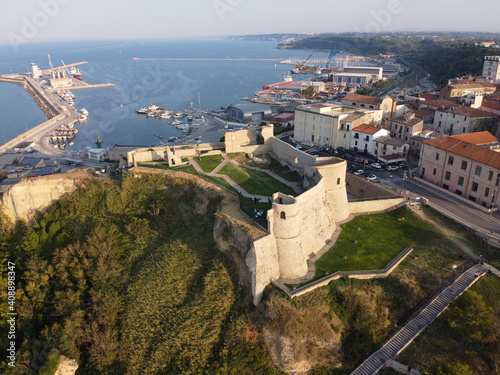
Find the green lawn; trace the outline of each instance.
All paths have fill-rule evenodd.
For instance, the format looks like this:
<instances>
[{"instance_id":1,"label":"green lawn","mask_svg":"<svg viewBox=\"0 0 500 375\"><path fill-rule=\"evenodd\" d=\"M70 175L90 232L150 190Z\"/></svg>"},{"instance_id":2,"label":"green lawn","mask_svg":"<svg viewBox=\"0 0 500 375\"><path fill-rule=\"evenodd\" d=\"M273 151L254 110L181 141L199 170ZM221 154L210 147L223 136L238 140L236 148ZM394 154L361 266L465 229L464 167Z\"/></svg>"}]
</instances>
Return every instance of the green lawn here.
<instances>
[{"instance_id":1,"label":"green lawn","mask_svg":"<svg viewBox=\"0 0 500 375\"><path fill-rule=\"evenodd\" d=\"M171 168L167 165L169 164L159 164L155 162L156 163L139 163L138 166L141 167L159 169L169 169Z\"/></svg>"},{"instance_id":2,"label":"green lawn","mask_svg":"<svg viewBox=\"0 0 500 375\"><path fill-rule=\"evenodd\" d=\"M268 196L272 196L272 194L279 191L286 194L297 196L294 190L288 186L273 178L267 174L259 171L255 171L240 167L230 163L219 172L228 176L232 179L250 194Z\"/></svg>"},{"instance_id":3,"label":"green lawn","mask_svg":"<svg viewBox=\"0 0 500 375\"><path fill-rule=\"evenodd\" d=\"M247 165L258 168L262 169L266 169L271 171L290 182L299 182L303 179L298 172L290 170L287 166L282 166L279 162L275 160L271 160L271 162L267 163L259 163L251 162L247 163Z\"/></svg>"},{"instance_id":4,"label":"green lawn","mask_svg":"<svg viewBox=\"0 0 500 375\"><path fill-rule=\"evenodd\" d=\"M204 172L209 173L213 171L223 160L223 157L220 155L207 155L209 156L195 157L194 159L200 166L202 168Z\"/></svg>"},{"instance_id":5,"label":"green lawn","mask_svg":"<svg viewBox=\"0 0 500 375\"><path fill-rule=\"evenodd\" d=\"M241 210L249 216L264 228L267 228L267 211L273 206L267 202L253 202L252 198L247 198L239 195L240 205ZM258 216L257 215L255 210L262 212L262 214Z\"/></svg>"},{"instance_id":6,"label":"green lawn","mask_svg":"<svg viewBox=\"0 0 500 375\"><path fill-rule=\"evenodd\" d=\"M229 158L234 160L242 164L248 162L252 159L248 159L245 153L229 153L227 154Z\"/></svg>"},{"instance_id":7,"label":"green lawn","mask_svg":"<svg viewBox=\"0 0 500 375\"><path fill-rule=\"evenodd\" d=\"M427 249L431 246L437 246L443 249L452 249L453 245L445 238L430 224L420 219L405 207L402 207L387 213L359 216L342 226L342 231L335 245L315 263L316 269L315 279L322 277L327 273L332 273L338 271L365 270L376 270L384 267L407 246L414 246L414 254L419 254L421 249ZM440 255L436 255L433 267L438 268L447 267L442 263L447 263ZM405 218L404 222L397 220L403 217Z\"/></svg>"}]
</instances>

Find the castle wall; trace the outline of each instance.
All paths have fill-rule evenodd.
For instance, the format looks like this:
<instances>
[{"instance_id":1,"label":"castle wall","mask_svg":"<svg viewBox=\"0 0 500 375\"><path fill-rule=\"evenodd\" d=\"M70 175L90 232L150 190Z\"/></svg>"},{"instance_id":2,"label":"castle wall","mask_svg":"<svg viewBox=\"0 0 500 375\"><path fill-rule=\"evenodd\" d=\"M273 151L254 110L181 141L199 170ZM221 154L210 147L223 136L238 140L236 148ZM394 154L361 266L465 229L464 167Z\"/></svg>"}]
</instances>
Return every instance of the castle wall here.
<instances>
[{"instance_id":1,"label":"castle wall","mask_svg":"<svg viewBox=\"0 0 500 375\"><path fill-rule=\"evenodd\" d=\"M365 201L349 202L348 206L351 213L354 214L371 213L382 212L387 210L392 209L396 206L404 202L404 198L388 198L390 199L367 200Z\"/></svg>"}]
</instances>

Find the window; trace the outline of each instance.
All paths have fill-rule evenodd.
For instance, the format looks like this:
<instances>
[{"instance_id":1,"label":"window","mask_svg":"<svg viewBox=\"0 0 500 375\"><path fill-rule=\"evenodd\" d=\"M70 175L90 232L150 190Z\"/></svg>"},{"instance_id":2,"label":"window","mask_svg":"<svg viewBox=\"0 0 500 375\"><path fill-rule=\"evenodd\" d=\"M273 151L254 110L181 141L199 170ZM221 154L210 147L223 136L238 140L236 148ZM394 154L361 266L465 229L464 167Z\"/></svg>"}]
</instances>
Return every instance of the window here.
<instances>
[{"instance_id":1,"label":"window","mask_svg":"<svg viewBox=\"0 0 500 375\"><path fill-rule=\"evenodd\" d=\"M466 170L468 165L467 161L462 161L461 165L461 169L464 170Z\"/></svg>"},{"instance_id":2,"label":"window","mask_svg":"<svg viewBox=\"0 0 500 375\"><path fill-rule=\"evenodd\" d=\"M346 126L346 130L349 131L350 130L350 126L348 123Z\"/></svg>"},{"instance_id":3,"label":"window","mask_svg":"<svg viewBox=\"0 0 500 375\"><path fill-rule=\"evenodd\" d=\"M365 149L369 148L368 147L368 144L365 143Z\"/></svg>"},{"instance_id":4,"label":"window","mask_svg":"<svg viewBox=\"0 0 500 375\"><path fill-rule=\"evenodd\" d=\"M358 141L355 141L355 146L359 145L358 144Z\"/></svg>"},{"instance_id":5,"label":"window","mask_svg":"<svg viewBox=\"0 0 500 375\"><path fill-rule=\"evenodd\" d=\"M396 123L395 128L396 131L398 127L398 126Z\"/></svg>"},{"instance_id":6,"label":"window","mask_svg":"<svg viewBox=\"0 0 500 375\"><path fill-rule=\"evenodd\" d=\"M490 188L488 187L486 187L485 190L484 196L487 197L488 197L490 192Z\"/></svg>"},{"instance_id":7,"label":"window","mask_svg":"<svg viewBox=\"0 0 500 375\"><path fill-rule=\"evenodd\" d=\"M283 211L281 211L280 214L280 219L285 220L286 220L286 213Z\"/></svg>"},{"instance_id":8,"label":"window","mask_svg":"<svg viewBox=\"0 0 500 375\"><path fill-rule=\"evenodd\" d=\"M463 186L464 181L464 177L460 176L458 179L457 185L459 186Z\"/></svg>"},{"instance_id":9,"label":"window","mask_svg":"<svg viewBox=\"0 0 500 375\"><path fill-rule=\"evenodd\" d=\"M478 184L477 182L473 182L472 185L471 189L473 192L477 192L478 188Z\"/></svg>"},{"instance_id":10,"label":"window","mask_svg":"<svg viewBox=\"0 0 500 375\"><path fill-rule=\"evenodd\" d=\"M476 176L480 176L482 171L482 167L480 166L476 166L475 170L475 174Z\"/></svg>"},{"instance_id":11,"label":"window","mask_svg":"<svg viewBox=\"0 0 500 375\"><path fill-rule=\"evenodd\" d=\"M491 181L493 178L493 173L494 175L493 171L490 170L488 176L488 181Z\"/></svg>"},{"instance_id":12,"label":"window","mask_svg":"<svg viewBox=\"0 0 500 375\"><path fill-rule=\"evenodd\" d=\"M344 124L341 124L341 130L344 130Z\"/></svg>"},{"instance_id":13,"label":"window","mask_svg":"<svg viewBox=\"0 0 500 375\"><path fill-rule=\"evenodd\" d=\"M497 178L496 180L495 187L499 187L500 183L500 172L498 175L497 173Z\"/></svg>"},{"instance_id":14,"label":"window","mask_svg":"<svg viewBox=\"0 0 500 375\"><path fill-rule=\"evenodd\" d=\"M337 177L337 185L340 185L341 181L341 180L340 176L338 179Z\"/></svg>"},{"instance_id":15,"label":"window","mask_svg":"<svg viewBox=\"0 0 500 375\"><path fill-rule=\"evenodd\" d=\"M451 172L450 171L446 171L444 179L446 180L450 180L451 174Z\"/></svg>"},{"instance_id":16,"label":"window","mask_svg":"<svg viewBox=\"0 0 500 375\"><path fill-rule=\"evenodd\" d=\"M436 175L437 171L435 167L433 170L433 173L431 174Z\"/></svg>"},{"instance_id":17,"label":"window","mask_svg":"<svg viewBox=\"0 0 500 375\"><path fill-rule=\"evenodd\" d=\"M454 159L454 157L453 156L449 156L448 159L448 165L453 165Z\"/></svg>"},{"instance_id":18,"label":"window","mask_svg":"<svg viewBox=\"0 0 500 375\"><path fill-rule=\"evenodd\" d=\"M463 127L463 128L462 132L465 133L466 133L466 127Z\"/></svg>"},{"instance_id":19,"label":"window","mask_svg":"<svg viewBox=\"0 0 500 375\"><path fill-rule=\"evenodd\" d=\"M435 158L435 160L439 160L439 155L440 154L436 153Z\"/></svg>"}]
</instances>

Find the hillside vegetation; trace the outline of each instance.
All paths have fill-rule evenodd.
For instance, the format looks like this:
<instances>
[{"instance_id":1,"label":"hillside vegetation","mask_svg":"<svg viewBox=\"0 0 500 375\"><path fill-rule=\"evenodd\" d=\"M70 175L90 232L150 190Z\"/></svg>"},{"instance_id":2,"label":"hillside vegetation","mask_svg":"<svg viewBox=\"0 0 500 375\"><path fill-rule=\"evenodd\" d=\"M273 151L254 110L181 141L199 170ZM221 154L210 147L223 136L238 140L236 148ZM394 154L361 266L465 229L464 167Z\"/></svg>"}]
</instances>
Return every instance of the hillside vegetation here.
<instances>
[{"instance_id":1,"label":"hillside vegetation","mask_svg":"<svg viewBox=\"0 0 500 375\"><path fill-rule=\"evenodd\" d=\"M398 58L415 63L428 72L437 84L446 84L449 79L468 74L481 76L484 56L489 55L500 55L500 50L485 48L475 44L484 40L479 37L474 37L463 35L444 35L440 36L424 35L400 35L390 34L386 35L376 34L356 34L348 36L319 36L307 38L295 42L277 45L279 49L286 49L333 50L341 50L346 52L368 56L375 56L392 53Z\"/></svg>"},{"instance_id":2,"label":"hillside vegetation","mask_svg":"<svg viewBox=\"0 0 500 375\"><path fill-rule=\"evenodd\" d=\"M241 374L241 367L255 374L279 373L272 364L257 333L251 340L243 334L250 324L246 307L225 260L214 247L213 236L214 214L220 199L216 191L204 190L190 181L155 175L141 175L141 179L127 176L120 186L109 182L90 182L86 188L64 197L44 214L39 214L31 225L19 222L9 231L4 224L0 239L2 261L2 286L6 284L5 273L8 260L16 264L17 355L15 368L7 367L3 355L0 372L7 374L37 374L53 367L59 353L75 359L80 365L80 374L221 374ZM2 319L0 346L7 349L6 319ZM6 301L6 288L2 288L1 300ZM7 307L2 303L2 314Z\"/></svg>"}]
</instances>

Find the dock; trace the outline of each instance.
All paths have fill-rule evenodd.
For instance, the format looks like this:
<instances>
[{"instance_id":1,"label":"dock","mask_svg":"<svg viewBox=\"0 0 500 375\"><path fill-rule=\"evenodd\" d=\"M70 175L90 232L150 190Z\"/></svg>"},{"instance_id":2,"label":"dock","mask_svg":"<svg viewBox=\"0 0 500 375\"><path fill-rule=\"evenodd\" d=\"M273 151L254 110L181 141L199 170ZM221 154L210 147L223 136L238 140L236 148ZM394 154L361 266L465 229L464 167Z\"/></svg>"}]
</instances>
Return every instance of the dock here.
<instances>
[{"instance_id":1,"label":"dock","mask_svg":"<svg viewBox=\"0 0 500 375\"><path fill-rule=\"evenodd\" d=\"M139 58L135 57L131 59L134 60L138 60L136 61L147 60L154 60L177 61L264 61L279 62L283 60L281 59L263 59L241 58L181 58L154 58L156 57L150 58Z\"/></svg>"},{"instance_id":2,"label":"dock","mask_svg":"<svg viewBox=\"0 0 500 375\"><path fill-rule=\"evenodd\" d=\"M53 74L48 70L41 71L37 68L38 77L33 73L0 75L0 82L14 83L23 87L33 98L46 115L48 120L30 129L11 140L0 146L0 152L4 152L14 147L19 143L28 141L35 142L38 149L48 154L59 153L60 151L55 149L51 143L51 134L53 141L55 133L58 141L59 133L56 129L71 129L79 120L80 113L71 105L56 93L59 90L66 90L111 87L116 85L111 83L89 84L71 76L61 77L66 85L60 85L61 79L55 80L59 85L55 87L45 84L41 84L41 80L34 78L39 77L46 79L45 73ZM65 65L63 68L74 66L87 63L85 62ZM52 70L61 70L61 66ZM64 134L59 138L63 139ZM76 134L76 130L72 133Z\"/></svg>"}]
</instances>

